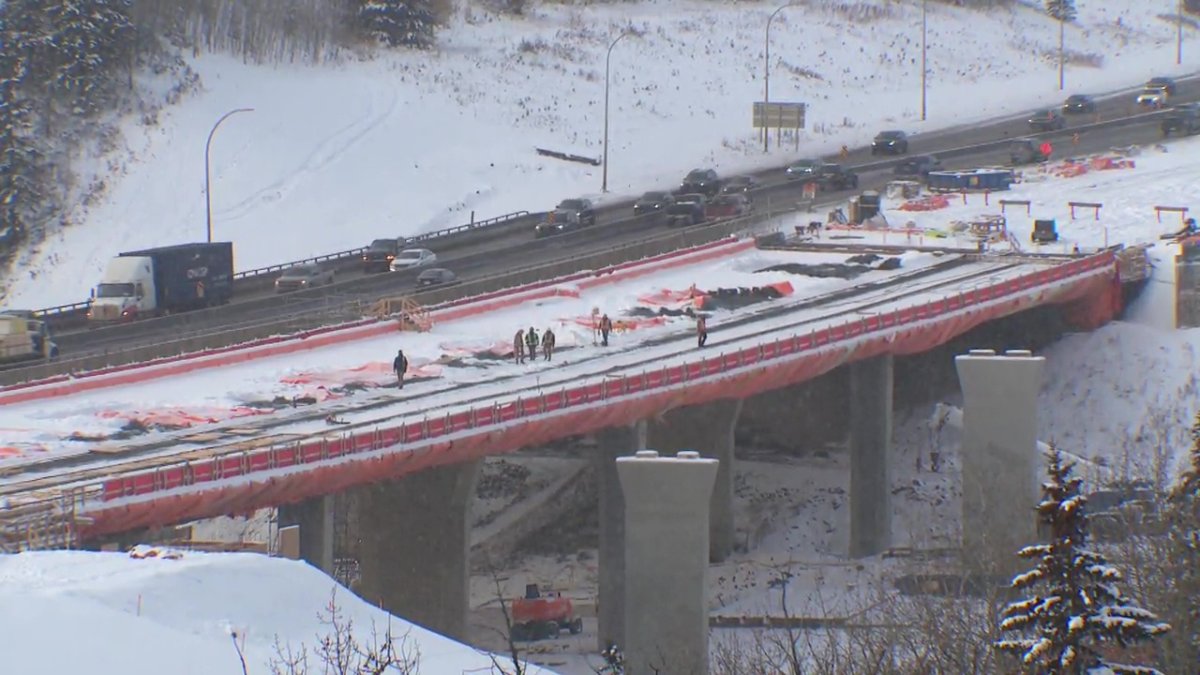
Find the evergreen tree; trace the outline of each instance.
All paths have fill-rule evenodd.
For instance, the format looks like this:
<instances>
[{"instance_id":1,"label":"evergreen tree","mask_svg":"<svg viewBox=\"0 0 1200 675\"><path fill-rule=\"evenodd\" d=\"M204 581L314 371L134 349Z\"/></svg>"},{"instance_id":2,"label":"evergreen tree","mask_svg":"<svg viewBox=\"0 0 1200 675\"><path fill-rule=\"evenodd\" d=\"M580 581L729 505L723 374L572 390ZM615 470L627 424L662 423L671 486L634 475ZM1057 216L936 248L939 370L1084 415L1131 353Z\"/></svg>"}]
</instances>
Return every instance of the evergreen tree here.
<instances>
[{"instance_id":1,"label":"evergreen tree","mask_svg":"<svg viewBox=\"0 0 1200 675\"><path fill-rule=\"evenodd\" d=\"M127 64L128 50L132 48L132 24L130 20L131 0L54 0L45 7L50 21L54 48L50 60L52 73L50 83L54 97L66 104L69 113L88 115L95 113L108 94L119 70Z\"/></svg>"},{"instance_id":2,"label":"evergreen tree","mask_svg":"<svg viewBox=\"0 0 1200 675\"><path fill-rule=\"evenodd\" d=\"M1177 627L1194 650L1196 664L1200 662L1200 414L1198 414L1191 430L1192 443L1189 454L1189 464L1170 496L1168 507L1168 518L1171 561L1176 572L1173 591L1190 610Z\"/></svg>"},{"instance_id":3,"label":"evergreen tree","mask_svg":"<svg viewBox=\"0 0 1200 675\"><path fill-rule=\"evenodd\" d=\"M366 35L380 43L390 46L407 46L421 48L429 48L433 43L436 18L430 0L362 0L357 13L359 22Z\"/></svg>"},{"instance_id":4,"label":"evergreen tree","mask_svg":"<svg viewBox=\"0 0 1200 675\"><path fill-rule=\"evenodd\" d=\"M1116 585L1123 576L1100 555L1086 548L1087 532L1086 498L1080 494L1081 479L1072 476L1074 464L1065 463L1060 452L1052 445L1048 454L1048 480L1042 486L1043 498L1037 507L1039 520L1050 537L1050 543L1027 546L1019 552L1020 557L1038 562L1035 568L1014 578L1011 586L1016 589L1039 592L1032 597L1012 603L1003 610L1000 630L1019 633L1020 637L998 641L995 645L998 650L1019 655L1024 665L1033 672L1049 675L1077 675L1104 667L1113 673L1150 675L1160 673L1156 669L1110 663L1102 657L1101 649L1107 646L1125 647L1147 641L1170 630L1170 626L1158 620L1156 616L1124 598Z\"/></svg>"},{"instance_id":5,"label":"evergreen tree","mask_svg":"<svg viewBox=\"0 0 1200 675\"><path fill-rule=\"evenodd\" d=\"M28 134L32 116L30 98L24 90L29 74L29 64L27 42L20 20L14 21L13 4L0 5L0 42L6 47L0 50L0 236L7 240L24 232L23 216L31 202L37 198L34 177L37 170L36 155L31 145Z\"/></svg>"},{"instance_id":6,"label":"evergreen tree","mask_svg":"<svg viewBox=\"0 0 1200 675\"><path fill-rule=\"evenodd\" d=\"M1056 20L1069 22L1074 20L1077 15L1075 4L1075 0L1046 0L1045 4L1047 13Z\"/></svg>"}]
</instances>

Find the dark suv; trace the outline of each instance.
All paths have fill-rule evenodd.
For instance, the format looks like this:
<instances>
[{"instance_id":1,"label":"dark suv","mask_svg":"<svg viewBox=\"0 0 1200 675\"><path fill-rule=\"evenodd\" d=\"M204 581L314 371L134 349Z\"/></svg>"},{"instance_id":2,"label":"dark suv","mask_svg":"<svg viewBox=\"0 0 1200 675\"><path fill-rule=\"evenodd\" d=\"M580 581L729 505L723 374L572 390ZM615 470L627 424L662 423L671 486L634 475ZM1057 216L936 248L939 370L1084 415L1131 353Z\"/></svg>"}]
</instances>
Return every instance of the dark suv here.
<instances>
[{"instance_id":1,"label":"dark suv","mask_svg":"<svg viewBox=\"0 0 1200 675\"><path fill-rule=\"evenodd\" d=\"M906 154L909 149L909 144L906 132L899 130L888 130L878 133L872 142L871 151L871 155L888 154Z\"/></svg>"},{"instance_id":2,"label":"dark suv","mask_svg":"<svg viewBox=\"0 0 1200 675\"><path fill-rule=\"evenodd\" d=\"M373 240L367 248L362 257L364 273L389 271L391 262L404 247L406 240L402 238L378 239Z\"/></svg>"},{"instance_id":3,"label":"dark suv","mask_svg":"<svg viewBox=\"0 0 1200 675\"><path fill-rule=\"evenodd\" d=\"M924 155L916 155L900 161L894 168L895 175L902 177L917 177L924 178L932 171L940 170L941 166L941 162L936 156L926 154Z\"/></svg>"},{"instance_id":4,"label":"dark suv","mask_svg":"<svg viewBox=\"0 0 1200 675\"><path fill-rule=\"evenodd\" d=\"M573 217L582 228L596 224L596 214L595 207L591 200L584 198L563 199L555 208L556 217Z\"/></svg>"},{"instance_id":5,"label":"dark suv","mask_svg":"<svg viewBox=\"0 0 1200 675\"><path fill-rule=\"evenodd\" d=\"M1029 118L1028 123L1029 127L1035 131L1052 131L1064 129L1066 125L1066 119L1057 109L1045 109L1037 112Z\"/></svg>"},{"instance_id":6,"label":"dark suv","mask_svg":"<svg viewBox=\"0 0 1200 675\"><path fill-rule=\"evenodd\" d=\"M689 172L683 180L676 194L682 195L691 194L702 194L709 197L716 195L720 192L722 185L721 181L716 171L712 169L696 169Z\"/></svg>"},{"instance_id":7,"label":"dark suv","mask_svg":"<svg viewBox=\"0 0 1200 675\"><path fill-rule=\"evenodd\" d=\"M1185 104L1177 106L1168 112L1164 117L1161 124L1161 129L1164 136L1168 136L1173 133L1192 135L1200 133L1200 104Z\"/></svg>"},{"instance_id":8,"label":"dark suv","mask_svg":"<svg viewBox=\"0 0 1200 675\"><path fill-rule=\"evenodd\" d=\"M814 176L820 188L824 190L844 190L858 188L858 177L856 173L836 163L825 163L818 166L814 172Z\"/></svg>"},{"instance_id":9,"label":"dark suv","mask_svg":"<svg viewBox=\"0 0 1200 675\"><path fill-rule=\"evenodd\" d=\"M684 194L677 196L676 201L667 208L668 226L684 226L700 224L706 220L707 199L705 195L696 193L697 194Z\"/></svg>"},{"instance_id":10,"label":"dark suv","mask_svg":"<svg viewBox=\"0 0 1200 675\"><path fill-rule=\"evenodd\" d=\"M633 209L635 215L639 215L658 212L662 211L675 201L670 193L663 191L651 191L643 194L635 203Z\"/></svg>"},{"instance_id":11,"label":"dark suv","mask_svg":"<svg viewBox=\"0 0 1200 675\"><path fill-rule=\"evenodd\" d=\"M1075 114L1092 113L1096 112L1096 102L1091 96L1079 94L1068 96L1062 107L1063 114Z\"/></svg>"}]
</instances>

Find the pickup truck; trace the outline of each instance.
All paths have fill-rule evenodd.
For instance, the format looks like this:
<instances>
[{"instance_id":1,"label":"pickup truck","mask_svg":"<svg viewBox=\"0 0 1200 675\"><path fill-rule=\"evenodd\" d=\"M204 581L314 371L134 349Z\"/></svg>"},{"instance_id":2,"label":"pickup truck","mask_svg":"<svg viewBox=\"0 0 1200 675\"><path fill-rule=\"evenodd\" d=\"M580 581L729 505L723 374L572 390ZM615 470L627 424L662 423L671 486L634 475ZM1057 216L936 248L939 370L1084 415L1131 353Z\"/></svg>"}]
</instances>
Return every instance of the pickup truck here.
<instances>
[{"instance_id":1,"label":"pickup truck","mask_svg":"<svg viewBox=\"0 0 1200 675\"><path fill-rule=\"evenodd\" d=\"M1186 104L1177 106L1166 114L1161 124L1162 135L1168 136L1172 133L1178 133L1192 135L1200 133L1200 104Z\"/></svg>"},{"instance_id":2,"label":"pickup truck","mask_svg":"<svg viewBox=\"0 0 1200 675\"><path fill-rule=\"evenodd\" d=\"M702 194L683 194L677 196L674 203L667 207L666 213L668 225L672 227L694 225L704 222L706 217L707 198Z\"/></svg>"},{"instance_id":3,"label":"pickup truck","mask_svg":"<svg viewBox=\"0 0 1200 675\"><path fill-rule=\"evenodd\" d=\"M722 194L707 202L705 209L705 219L716 219L737 217L749 213L752 208L748 199L743 194Z\"/></svg>"},{"instance_id":4,"label":"pickup truck","mask_svg":"<svg viewBox=\"0 0 1200 675\"><path fill-rule=\"evenodd\" d=\"M821 190L841 190L854 189L858 187L858 177L856 173L836 163L824 163L815 168L814 177Z\"/></svg>"},{"instance_id":5,"label":"pickup truck","mask_svg":"<svg viewBox=\"0 0 1200 675\"><path fill-rule=\"evenodd\" d=\"M396 238L383 238L373 240L362 255L363 269L365 273L389 271L391 263L405 246L407 240L402 237Z\"/></svg>"}]
</instances>

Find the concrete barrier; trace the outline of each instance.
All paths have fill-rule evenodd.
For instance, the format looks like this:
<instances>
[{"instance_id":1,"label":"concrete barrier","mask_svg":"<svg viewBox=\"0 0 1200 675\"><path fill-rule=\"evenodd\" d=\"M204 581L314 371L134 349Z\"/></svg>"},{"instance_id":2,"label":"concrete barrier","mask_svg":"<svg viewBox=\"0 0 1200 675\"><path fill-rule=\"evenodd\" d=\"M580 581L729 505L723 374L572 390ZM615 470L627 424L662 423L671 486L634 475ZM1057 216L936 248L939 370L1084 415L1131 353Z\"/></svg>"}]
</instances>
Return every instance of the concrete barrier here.
<instances>
[{"instance_id":1,"label":"concrete barrier","mask_svg":"<svg viewBox=\"0 0 1200 675\"><path fill-rule=\"evenodd\" d=\"M184 353L131 367L117 367L75 377L61 377L0 391L0 405L20 403L152 380L208 368L221 367L389 334L398 330L393 320L359 320L358 325L326 327L298 335L272 336L255 344L253 337L215 351L203 351L204 336L173 342ZM431 308L430 316L435 321L450 321L510 307L559 294L562 284L575 284L584 288L615 283L669 269L698 263L753 248L754 242L748 239L730 239L657 255L649 255L592 270L554 277L496 292L485 298L468 298L444 308ZM578 270L579 261L565 261L547 266L550 271L560 271L564 265ZM545 267L527 272L541 276L549 272ZM256 327L249 327L237 332L251 336Z\"/></svg>"}]
</instances>

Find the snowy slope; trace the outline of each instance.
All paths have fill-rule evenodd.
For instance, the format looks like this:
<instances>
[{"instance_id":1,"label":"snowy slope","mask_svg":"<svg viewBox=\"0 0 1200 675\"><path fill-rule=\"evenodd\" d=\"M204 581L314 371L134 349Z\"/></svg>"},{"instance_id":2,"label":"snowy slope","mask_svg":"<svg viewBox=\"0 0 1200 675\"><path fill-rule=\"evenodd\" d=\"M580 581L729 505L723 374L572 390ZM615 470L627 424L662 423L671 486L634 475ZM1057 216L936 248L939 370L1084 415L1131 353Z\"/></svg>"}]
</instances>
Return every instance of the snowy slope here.
<instances>
[{"instance_id":1,"label":"snowy slope","mask_svg":"<svg viewBox=\"0 0 1200 675\"><path fill-rule=\"evenodd\" d=\"M443 30L437 54L386 53L333 66L245 65L233 58L210 54L191 61L203 89L160 114L154 128L129 119L120 150L97 164L99 179L109 186L95 206L68 214L75 226L57 232L8 279L5 303L36 307L83 300L110 255L132 248L200 240L205 235L204 141L212 124L228 110L247 106L256 110L229 118L214 139L212 187L214 237L234 240L239 270L365 245L373 237L419 232L518 210L547 208L565 195L599 192L599 168L537 158L535 145L601 156L605 50L623 28L635 33L612 50L609 182L614 194L670 186L693 165L710 164L725 172L791 158L789 147L764 158L749 122L749 106L762 97L762 36L767 16L777 4L739 3L732 5L666 0L581 7L535 6L519 22L467 7ZM779 13L772 28L772 100L809 102L809 127L801 145L801 155L863 142L884 125L919 131L954 125L1061 101L1052 54L1057 44L1057 25L1039 11L1020 5L984 13L929 3L929 122L918 122L920 2L871 4L816 0ZM1195 65L1173 66L1174 27L1141 0L1082 3L1079 24L1068 28L1069 89L1101 93Z\"/></svg>"},{"instance_id":2,"label":"snowy slope","mask_svg":"<svg viewBox=\"0 0 1200 675\"><path fill-rule=\"evenodd\" d=\"M249 673L268 673L275 641L294 647L310 646L329 631L318 620L336 587L336 605L352 623L359 639L370 639L373 624L382 636L390 624L394 635L406 634L407 645L418 650L423 673L490 672L491 657L376 610L307 564L251 554L184 553L180 560L138 559L119 553L47 552L0 556L0 644L6 672L40 675L87 673L91 675L209 675L242 672L230 633L242 635ZM318 666L310 653L310 668Z\"/></svg>"}]
</instances>

